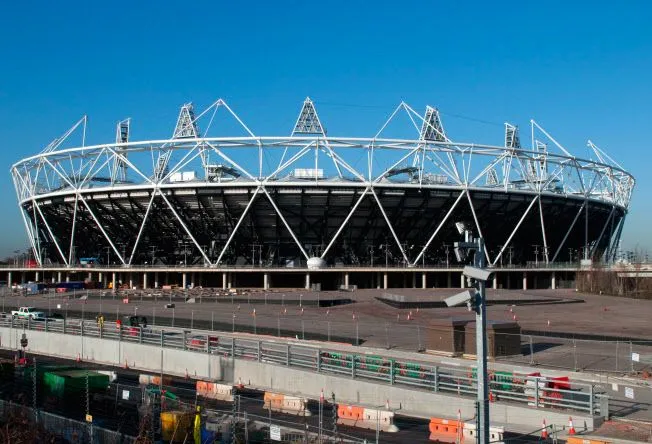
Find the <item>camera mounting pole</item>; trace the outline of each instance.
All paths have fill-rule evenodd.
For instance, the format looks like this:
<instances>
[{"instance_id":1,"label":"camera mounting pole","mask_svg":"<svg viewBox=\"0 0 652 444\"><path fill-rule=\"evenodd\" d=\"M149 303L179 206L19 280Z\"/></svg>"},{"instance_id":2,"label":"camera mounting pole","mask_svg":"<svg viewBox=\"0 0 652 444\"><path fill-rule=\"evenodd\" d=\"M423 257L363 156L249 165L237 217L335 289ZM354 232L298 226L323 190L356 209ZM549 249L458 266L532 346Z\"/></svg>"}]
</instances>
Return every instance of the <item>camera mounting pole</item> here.
<instances>
[{"instance_id":1,"label":"camera mounting pole","mask_svg":"<svg viewBox=\"0 0 652 444\"><path fill-rule=\"evenodd\" d=\"M469 230L464 230L464 242L455 242L455 252L459 261L464 261L473 252L473 266L465 266L463 273L471 282L476 291L468 292L469 296L467 302L470 309L476 312L476 319L477 393L478 416L477 421L477 443L482 444L489 444L489 411L487 357L486 332L486 281L490 279L492 273L485 269L484 238L476 238L470 241L470 234Z\"/></svg>"}]
</instances>

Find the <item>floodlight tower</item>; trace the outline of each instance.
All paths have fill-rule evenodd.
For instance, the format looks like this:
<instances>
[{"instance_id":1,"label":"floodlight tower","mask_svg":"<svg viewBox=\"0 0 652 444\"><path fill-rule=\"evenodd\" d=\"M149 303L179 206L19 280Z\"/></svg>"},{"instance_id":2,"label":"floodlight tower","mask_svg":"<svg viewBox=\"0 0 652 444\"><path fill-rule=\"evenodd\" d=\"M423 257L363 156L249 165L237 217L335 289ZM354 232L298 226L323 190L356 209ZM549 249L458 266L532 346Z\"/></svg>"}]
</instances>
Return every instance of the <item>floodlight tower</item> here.
<instances>
[{"instance_id":1,"label":"floodlight tower","mask_svg":"<svg viewBox=\"0 0 652 444\"><path fill-rule=\"evenodd\" d=\"M486 283L493 273L485 268L484 240L482 237L471 239L471 233L462 222L455 224L460 234L464 236L464 241L454 243L454 251L458 262L465 262L473 254L473 266L464 266L463 275L469 278L475 288L474 292L469 290L454 296L449 297L445 301L448 306L453 306L466 304L468 308L476 312L477 386L477 443L482 444L489 444L489 408L486 333Z\"/></svg>"}]
</instances>

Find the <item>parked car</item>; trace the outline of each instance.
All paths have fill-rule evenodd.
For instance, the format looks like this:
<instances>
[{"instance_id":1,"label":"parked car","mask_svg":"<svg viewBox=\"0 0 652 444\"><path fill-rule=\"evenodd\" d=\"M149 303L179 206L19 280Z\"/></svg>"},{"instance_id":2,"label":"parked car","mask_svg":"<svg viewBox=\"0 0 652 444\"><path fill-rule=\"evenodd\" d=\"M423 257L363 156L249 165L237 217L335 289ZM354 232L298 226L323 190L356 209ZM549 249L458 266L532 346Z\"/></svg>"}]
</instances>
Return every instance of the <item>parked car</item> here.
<instances>
[{"instance_id":1,"label":"parked car","mask_svg":"<svg viewBox=\"0 0 652 444\"><path fill-rule=\"evenodd\" d=\"M148 324L147 321L147 317L145 316L124 316L123 319L123 325L125 326L136 327L141 327L146 328Z\"/></svg>"},{"instance_id":2,"label":"parked car","mask_svg":"<svg viewBox=\"0 0 652 444\"><path fill-rule=\"evenodd\" d=\"M44 319L45 317L44 312L40 311L33 307L21 307L17 310L11 310L11 314L13 318L36 319Z\"/></svg>"}]
</instances>

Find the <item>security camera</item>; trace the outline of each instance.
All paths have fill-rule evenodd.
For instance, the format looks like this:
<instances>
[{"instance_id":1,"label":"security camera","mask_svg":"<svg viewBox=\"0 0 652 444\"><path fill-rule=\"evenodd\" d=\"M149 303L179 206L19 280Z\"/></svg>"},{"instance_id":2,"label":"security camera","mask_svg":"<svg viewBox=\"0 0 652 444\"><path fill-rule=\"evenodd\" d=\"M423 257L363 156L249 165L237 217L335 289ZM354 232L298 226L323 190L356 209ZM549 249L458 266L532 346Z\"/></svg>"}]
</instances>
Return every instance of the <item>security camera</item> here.
<instances>
[{"instance_id":1,"label":"security camera","mask_svg":"<svg viewBox=\"0 0 652 444\"><path fill-rule=\"evenodd\" d=\"M470 266L465 266L462 273L466 276L479 281L485 281L485 282L489 280L493 273L492 271L478 268Z\"/></svg>"},{"instance_id":2,"label":"security camera","mask_svg":"<svg viewBox=\"0 0 652 444\"><path fill-rule=\"evenodd\" d=\"M444 301L448 307L452 307L464 305L470 303L475 297L475 291L470 290L466 290L462 292L444 299Z\"/></svg>"},{"instance_id":3,"label":"security camera","mask_svg":"<svg viewBox=\"0 0 652 444\"><path fill-rule=\"evenodd\" d=\"M466 249L457 246L458 242L455 243L454 251L456 259L459 262L464 262L466 259Z\"/></svg>"}]
</instances>

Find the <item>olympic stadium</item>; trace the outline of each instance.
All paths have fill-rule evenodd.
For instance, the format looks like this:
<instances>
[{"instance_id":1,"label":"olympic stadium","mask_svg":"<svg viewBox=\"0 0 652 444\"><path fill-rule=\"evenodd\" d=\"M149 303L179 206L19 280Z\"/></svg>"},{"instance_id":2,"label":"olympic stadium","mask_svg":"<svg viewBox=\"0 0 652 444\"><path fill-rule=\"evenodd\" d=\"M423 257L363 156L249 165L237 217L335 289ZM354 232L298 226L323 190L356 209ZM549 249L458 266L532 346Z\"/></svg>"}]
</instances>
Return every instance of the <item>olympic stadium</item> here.
<instances>
[{"instance_id":1,"label":"olympic stadium","mask_svg":"<svg viewBox=\"0 0 652 444\"><path fill-rule=\"evenodd\" d=\"M89 262L98 266L296 269L346 269L458 267L451 246L460 236L456 227L461 223L485 240L487 262L494 267L558 264L586 260L609 262L614 259L636 180L596 144L588 140L589 159L575 156L532 119L525 144L517 126L505 122L503 146L455 141L446 131L438 109L428 106L421 114L402 101L382 126L368 135L330 135L309 98L301 105L296 122L278 130L288 136L266 136L255 133L221 98L200 113L190 103L182 105L176 122L170 122L170 138L138 141L131 139L132 119L117 122L115 137L109 144L86 146L86 116L41 151L12 165L11 173L34 258L39 266L75 267ZM403 119L414 138L405 139L385 137L388 128ZM227 135L214 122L217 115L231 120L239 130ZM81 144L70 147L71 139L81 137Z\"/></svg>"}]
</instances>

